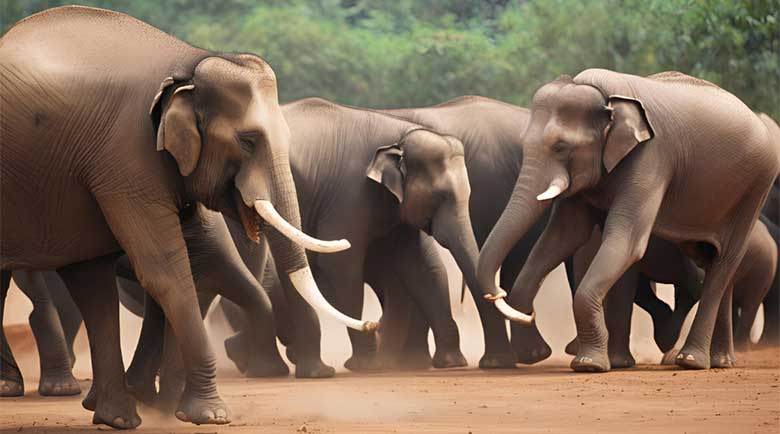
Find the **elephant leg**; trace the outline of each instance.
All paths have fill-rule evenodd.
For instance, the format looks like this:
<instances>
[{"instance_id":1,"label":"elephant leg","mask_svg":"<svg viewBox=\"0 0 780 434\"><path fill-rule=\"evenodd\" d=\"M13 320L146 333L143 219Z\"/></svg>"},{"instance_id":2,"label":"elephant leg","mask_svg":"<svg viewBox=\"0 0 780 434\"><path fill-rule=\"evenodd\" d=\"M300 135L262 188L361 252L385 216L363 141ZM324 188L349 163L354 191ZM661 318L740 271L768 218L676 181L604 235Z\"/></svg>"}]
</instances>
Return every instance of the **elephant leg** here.
<instances>
[{"instance_id":1,"label":"elephant leg","mask_svg":"<svg viewBox=\"0 0 780 434\"><path fill-rule=\"evenodd\" d=\"M636 264L627 270L613 286L605 298L604 306L606 323L609 338L608 343L608 354L611 368L616 369L635 367L635 360L630 351L630 342L631 320L638 279L638 268Z\"/></svg>"},{"instance_id":2,"label":"elephant leg","mask_svg":"<svg viewBox=\"0 0 780 434\"><path fill-rule=\"evenodd\" d=\"M467 362L460 349L460 338L457 326L452 316L449 293L449 288L446 270L436 249L433 238L423 235L421 231L415 229L402 233L397 241L395 251L397 264L393 269L403 284L403 288L423 313L426 321L433 331L436 348L432 365L436 368L446 368L466 366ZM424 337L417 342L427 347L427 326Z\"/></svg>"},{"instance_id":3,"label":"elephant leg","mask_svg":"<svg viewBox=\"0 0 780 434\"><path fill-rule=\"evenodd\" d=\"M633 182L627 191L623 191L614 199L605 221L601 245L583 278L574 297L574 313L579 341L578 353L570 365L575 371L596 372L608 371L611 367L608 352L608 335L603 306L604 298L616 282L635 263L643 257L665 190L665 185L642 185ZM644 198L640 204L636 203L637 196ZM632 291L631 301L634 295Z\"/></svg>"},{"instance_id":4,"label":"elephant leg","mask_svg":"<svg viewBox=\"0 0 780 434\"><path fill-rule=\"evenodd\" d=\"M599 248L601 244L601 227L594 227L588 240L584 245L577 249L574 255L567 259L567 276L573 301L577 289ZM565 353L574 356L579 352L579 341L577 335L565 346Z\"/></svg>"},{"instance_id":5,"label":"elephant leg","mask_svg":"<svg viewBox=\"0 0 780 434\"><path fill-rule=\"evenodd\" d=\"M236 333L225 339L224 344L227 356L241 373L245 373L248 367L250 346L249 329L249 322L245 311L233 302L223 297L219 300L219 307L221 308L230 328Z\"/></svg>"},{"instance_id":6,"label":"elephant leg","mask_svg":"<svg viewBox=\"0 0 780 434\"><path fill-rule=\"evenodd\" d=\"M261 285L266 292L271 302L274 318L277 336L282 344L289 347L294 342L295 326L292 313L281 282L277 274L273 257L269 255L263 276Z\"/></svg>"},{"instance_id":7,"label":"elephant leg","mask_svg":"<svg viewBox=\"0 0 780 434\"><path fill-rule=\"evenodd\" d=\"M153 405L157 396L156 379L160 366L163 349L163 342L166 322L164 313L158 303L150 295L144 294L143 320L141 330L132 361L127 371L128 388L135 398L147 405Z\"/></svg>"},{"instance_id":8,"label":"elephant leg","mask_svg":"<svg viewBox=\"0 0 780 434\"><path fill-rule=\"evenodd\" d=\"M141 200L114 200L98 197L101 207L113 233L127 254L141 285L160 305L181 345L187 374L186 387L177 408L176 417L183 421L199 424L224 424L230 422L230 410L218 394L216 382L216 359L212 351L198 307L195 288L179 215L160 203L148 198Z\"/></svg>"},{"instance_id":9,"label":"elephant leg","mask_svg":"<svg viewBox=\"0 0 780 434\"><path fill-rule=\"evenodd\" d=\"M780 346L780 264L778 264L778 270L767 296L763 301L764 313L764 325L759 344L763 345Z\"/></svg>"},{"instance_id":10,"label":"elephant leg","mask_svg":"<svg viewBox=\"0 0 780 434\"><path fill-rule=\"evenodd\" d=\"M425 320L423 313L407 291L390 256L379 252L388 252L384 246L373 246L366 261L365 273L367 281L380 299L382 310L378 340L378 357L383 368L411 370L421 370L430 368L432 361L428 344L429 325Z\"/></svg>"},{"instance_id":11,"label":"elephant leg","mask_svg":"<svg viewBox=\"0 0 780 434\"><path fill-rule=\"evenodd\" d=\"M11 271L3 270L0 273L0 397L7 397L22 396L24 393L24 385L22 376L9 345L2 326L4 315L5 302L11 279Z\"/></svg>"},{"instance_id":12,"label":"elephant leg","mask_svg":"<svg viewBox=\"0 0 780 434\"><path fill-rule=\"evenodd\" d=\"M335 301L334 306L346 315L355 318L361 318L364 301L364 275L365 249L353 245L350 250L336 254L318 255L316 259L317 267L315 274L315 278L326 297L332 297ZM347 369L359 372L380 370L380 365L377 356L377 345L376 334L349 329L348 332L352 348L352 356L343 364ZM327 239L327 235L322 235Z\"/></svg>"},{"instance_id":13,"label":"elephant leg","mask_svg":"<svg viewBox=\"0 0 780 434\"><path fill-rule=\"evenodd\" d=\"M37 344L40 362L40 378L38 390L39 394L46 396L65 396L76 395L80 393L80 388L71 371L71 359L58 313L51 299L42 272L17 271L13 273L14 279L21 291L29 298L34 306L29 318L29 322Z\"/></svg>"},{"instance_id":14,"label":"elephant leg","mask_svg":"<svg viewBox=\"0 0 780 434\"><path fill-rule=\"evenodd\" d=\"M730 326L731 318L731 311L728 312L728 318L725 318L726 313L718 314L727 289L733 285L736 272L745 255L747 242L746 240L756 215L748 214L751 207L741 207L742 212L733 223L734 229L729 239L729 243L722 246L722 251L713 261L706 274L702 289L698 309L688 336L682 349L676 357L675 364L687 369L708 369L711 365L711 355L715 354L719 357L727 357L734 352L729 352L733 343L725 344L726 333L720 334L717 347L713 353L711 349L716 319L720 318L723 323L728 322L729 328L727 335L730 340L732 331Z\"/></svg>"},{"instance_id":15,"label":"elephant leg","mask_svg":"<svg viewBox=\"0 0 780 434\"><path fill-rule=\"evenodd\" d=\"M93 418L95 424L106 424L116 428L124 429L137 427L142 421L136 412L135 401L126 388L124 368L121 355L119 325L119 305L113 267L115 259L113 255L67 266L57 270L80 310L86 326L92 361L94 395L96 400Z\"/></svg>"},{"instance_id":16,"label":"elephant leg","mask_svg":"<svg viewBox=\"0 0 780 434\"><path fill-rule=\"evenodd\" d=\"M669 327L674 313L670 306L658 298L650 280L645 276L641 274L638 277L638 283L636 288L635 303L649 314L653 323L654 339L661 352L666 352L672 348L677 339L677 334Z\"/></svg>"},{"instance_id":17,"label":"elephant leg","mask_svg":"<svg viewBox=\"0 0 780 434\"><path fill-rule=\"evenodd\" d=\"M82 318L79 310L66 287L57 273L53 271L43 271L42 275L46 283L47 288L52 301L57 310L66 343L71 361L71 368L75 363L76 357L74 349L74 342L82 323Z\"/></svg>"},{"instance_id":18,"label":"elephant leg","mask_svg":"<svg viewBox=\"0 0 780 434\"><path fill-rule=\"evenodd\" d=\"M271 303L267 294L257 281L249 274L241 274L236 270L224 274L222 296L227 298L242 307L246 314L248 330L246 328L247 339L243 339L246 345L246 351L247 367L244 373L249 377L266 377L285 376L289 374L289 369L282 359L277 346L274 320Z\"/></svg>"},{"instance_id":19,"label":"elephant leg","mask_svg":"<svg viewBox=\"0 0 780 434\"><path fill-rule=\"evenodd\" d=\"M295 319L293 333L292 344L287 346L287 356L295 365L295 378L329 378L335 376L335 369L321 361L321 330L318 316L314 310L300 295L294 288L288 276L282 273L278 275L288 305L292 315ZM327 283L318 278L318 271L316 265L312 265L312 271L319 287L324 295L333 294L333 289L327 287Z\"/></svg>"},{"instance_id":20,"label":"elephant leg","mask_svg":"<svg viewBox=\"0 0 780 434\"><path fill-rule=\"evenodd\" d=\"M769 289L763 301L764 313L764 325L761 337L759 341L760 345L780 346L780 254L777 254L778 259L775 265L776 272L772 281ZM763 217L761 220L767 228L777 248L780 241L780 230L773 222ZM775 189L774 193L778 192Z\"/></svg>"},{"instance_id":21,"label":"elephant leg","mask_svg":"<svg viewBox=\"0 0 780 434\"><path fill-rule=\"evenodd\" d=\"M732 322L733 318L732 300L733 286L726 289L717 312L717 316L714 327L710 351L710 366L713 368L727 368L734 367L736 363L736 358L734 349L733 330Z\"/></svg>"},{"instance_id":22,"label":"elephant leg","mask_svg":"<svg viewBox=\"0 0 780 434\"><path fill-rule=\"evenodd\" d=\"M163 348L160 362L159 379L159 393L155 402L155 407L165 414L170 414L176 407L176 403L179 402L186 387L186 371L180 348L181 346L170 324L166 323L164 329Z\"/></svg>"},{"instance_id":23,"label":"elephant leg","mask_svg":"<svg viewBox=\"0 0 780 434\"><path fill-rule=\"evenodd\" d=\"M549 358L552 353L550 346L541 335L537 327L525 327L510 322L511 340L512 352L515 357L514 363L529 364L533 364ZM500 272L500 283L502 288L512 288L524 264L524 258L513 257L511 253L503 262Z\"/></svg>"},{"instance_id":24,"label":"elephant leg","mask_svg":"<svg viewBox=\"0 0 780 434\"><path fill-rule=\"evenodd\" d=\"M452 365L447 361L437 363L435 357L431 359L429 345L429 334L430 326L426 319L424 314L415 303L410 303L410 308L408 326L408 331L401 350L401 356L403 359L400 364L401 369L416 370L427 369L431 367L440 368L458 367L467 365L465 358ZM438 351L434 354L439 354Z\"/></svg>"},{"instance_id":25,"label":"elephant leg","mask_svg":"<svg viewBox=\"0 0 780 434\"><path fill-rule=\"evenodd\" d=\"M162 343L162 353L159 364L159 392L154 405L162 412L167 414L174 410L176 403L180 401L186 385L186 372L181 344L172 329L170 322L165 322ZM202 282L195 282L199 289L198 296L198 302L201 319L205 317L216 296L215 290Z\"/></svg>"},{"instance_id":26,"label":"elephant leg","mask_svg":"<svg viewBox=\"0 0 780 434\"><path fill-rule=\"evenodd\" d=\"M533 301L545 277L556 267L572 254L590 238L591 232L595 222L589 209L579 199L565 199L555 204L549 221L543 233L537 241L516 280L508 299L509 303L522 311L530 313L533 309ZM522 332L526 339L532 339L537 342L542 339L535 322ZM539 357L538 352L536 358L532 352L529 361L533 361ZM545 349L537 345L537 350Z\"/></svg>"}]
</instances>

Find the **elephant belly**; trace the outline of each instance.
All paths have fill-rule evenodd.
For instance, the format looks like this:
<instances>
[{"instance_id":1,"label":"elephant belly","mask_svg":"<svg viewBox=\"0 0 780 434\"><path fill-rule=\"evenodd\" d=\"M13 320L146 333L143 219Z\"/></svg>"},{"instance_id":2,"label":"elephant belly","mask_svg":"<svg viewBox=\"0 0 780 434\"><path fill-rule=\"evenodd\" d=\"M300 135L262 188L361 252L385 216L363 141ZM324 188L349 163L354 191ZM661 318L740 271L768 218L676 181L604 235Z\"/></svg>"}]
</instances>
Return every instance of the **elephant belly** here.
<instances>
[{"instance_id":1,"label":"elephant belly","mask_svg":"<svg viewBox=\"0 0 780 434\"><path fill-rule=\"evenodd\" d=\"M17 188L14 193L4 184L2 208L0 210L0 269L52 269L105 255L119 250L119 246L109 228L95 199L86 190L65 195L44 194L40 197L31 197L25 193L25 189Z\"/></svg>"}]
</instances>

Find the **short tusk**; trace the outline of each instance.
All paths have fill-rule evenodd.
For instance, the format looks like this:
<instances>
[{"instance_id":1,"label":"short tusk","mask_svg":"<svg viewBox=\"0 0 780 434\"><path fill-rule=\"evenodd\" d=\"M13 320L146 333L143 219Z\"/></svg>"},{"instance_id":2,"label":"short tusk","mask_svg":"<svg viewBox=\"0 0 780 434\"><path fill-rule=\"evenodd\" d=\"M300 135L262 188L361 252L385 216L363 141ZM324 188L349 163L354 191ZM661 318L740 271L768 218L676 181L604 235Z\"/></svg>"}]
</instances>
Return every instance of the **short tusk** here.
<instances>
[{"instance_id":1,"label":"short tusk","mask_svg":"<svg viewBox=\"0 0 780 434\"><path fill-rule=\"evenodd\" d=\"M493 302L497 309L508 319L513 322L515 322L525 326L529 326L533 324L535 320L535 311L530 315L528 315L518 311L510 306L504 299L507 293L502 290L496 297L489 294L485 294L485 299Z\"/></svg>"},{"instance_id":2,"label":"short tusk","mask_svg":"<svg viewBox=\"0 0 780 434\"><path fill-rule=\"evenodd\" d=\"M286 237L307 250L322 253L332 253L342 251L350 248L350 242L344 239L331 241L323 241L310 236L304 233L285 220L276 210L269 200L255 200L254 205L255 209L262 219L267 222Z\"/></svg>"},{"instance_id":3,"label":"short tusk","mask_svg":"<svg viewBox=\"0 0 780 434\"><path fill-rule=\"evenodd\" d=\"M563 176L559 176L554 178L547 189L547 190L537 196L537 200L542 201L553 199L559 195L568 188L568 177Z\"/></svg>"},{"instance_id":4,"label":"short tusk","mask_svg":"<svg viewBox=\"0 0 780 434\"><path fill-rule=\"evenodd\" d=\"M378 327L378 323L374 322L357 320L345 315L332 306L323 296L320 292L317 286L309 267L305 267L289 274L290 279L294 287L309 304L316 309L323 311L327 314L350 328L365 332L372 332L376 331Z\"/></svg>"}]
</instances>

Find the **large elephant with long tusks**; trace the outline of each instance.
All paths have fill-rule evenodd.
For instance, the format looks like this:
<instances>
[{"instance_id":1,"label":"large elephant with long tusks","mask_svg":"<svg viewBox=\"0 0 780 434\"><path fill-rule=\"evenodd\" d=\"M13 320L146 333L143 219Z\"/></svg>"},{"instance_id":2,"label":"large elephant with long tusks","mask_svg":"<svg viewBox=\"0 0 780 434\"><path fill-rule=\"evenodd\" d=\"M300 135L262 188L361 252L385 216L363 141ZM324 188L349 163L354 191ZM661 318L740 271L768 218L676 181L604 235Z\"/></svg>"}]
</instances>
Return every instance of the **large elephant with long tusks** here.
<instances>
[{"instance_id":1,"label":"large elephant with long tusks","mask_svg":"<svg viewBox=\"0 0 780 434\"><path fill-rule=\"evenodd\" d=\"M160 303L181 345L187 384L175 414L181 421L222 424L231 421L230 411L216 390L215 363L200 316L181 224L182 209L197 202L241 221L247 237L258 242L265 233L279 264L302 295L352 327L367 329L372 325L345 317L326 305L312 277L303 247L326 251L347 248L347 242L318 242L300 234L300 215L288 157L290 132L279 107L274 71L260 58L250 54L229 54L197 49L125 14L85 7L59 7L30 16L9 29L0 40L0 104L7 109L0 110L0 197L1 301L5 298L12 270L57 269L84 316L92 352L97 396L93 421L127 429L140 425L134 401L127 391L119 346L117 298L113 265L118 254L125 251L145 289ZM22 393L13 372L2 371L2 389Z\"/></svg>"}]
</instances>

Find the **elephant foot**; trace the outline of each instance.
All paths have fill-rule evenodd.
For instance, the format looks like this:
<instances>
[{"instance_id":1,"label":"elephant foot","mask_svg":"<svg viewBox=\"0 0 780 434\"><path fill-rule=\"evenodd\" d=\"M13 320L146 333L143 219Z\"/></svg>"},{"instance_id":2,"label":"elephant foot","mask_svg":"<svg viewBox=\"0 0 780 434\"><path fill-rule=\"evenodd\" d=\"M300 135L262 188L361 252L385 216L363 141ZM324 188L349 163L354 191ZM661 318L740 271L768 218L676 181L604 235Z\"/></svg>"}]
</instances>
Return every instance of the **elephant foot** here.
<instances>
[{"instance_id":1,"label":"elephant foot","mask_svg":"<svg viewBox=\"0 0 780 434\"><path fill-rule=\"evenodd\" d=\"M263 358L259 356L252 357L249 362L247 367L244 373L246 377L253 378L276 377L286 377L289 373L289 368L285 362L281 358L279 354L274 351L275 354L270 357Z\"/></svg>"},{"instance_id":2,"label":"elephant foot","mask_svg":"<svg viewBox=\"0 0 780 434\"><path fill-rule=\"evenodd\" d=\"M571 368L576 372L606 372L611 369L610 358L606 351L600 351L595 348L589 348L581 344L579 347L579 351L570 364Z\"/></svg>"},{"instance_id":3,"label":"elephant foot","mask_svg":"<svg viewBox=\"0 0 780 434\"><path fill-rule=\"evenodd\" d=\"M657 314L652 317L653 325L654 341L662 352L665 352L673 348L678 339L681 325L677 321L673 320L673 312L669 309Z\"/></svg>"},{"instance_id":4,"label":"elephant foot","mask_svg":"<svg viewBox=\"0 0 780 434\"><path fill-rule=\"evenodd\" d=\"M91 386L85 397L82 401L82 407L89 411L95 411L97 407L97 393L95 388L94 380Z\"/></svg>"},{"instance_id":5,"label":"elephant foot","mask_svg":"<svg viewBox=\"0 0 780 434\"><path fill-rule=\"evenodd\" d=\"M0 397L16 397L24 395L24 388L23 381L16 381L8 379L0 379Z\"/></svg>"},{"instance_id":6,"label":"elephant foot","mask_svg":"<svg viewBox=\"0 0 780 434\"><path fill-rule=\"evenodd\" d=\"M485 353L479 361L479 369L516 369L517 357L513 352L505 352L503 353Z\"/></svg>"},{"instance_id":7,"label":"elephant foot","mask_svg":"<svg viewBox=\"0 0 780 434\"><path fill-rule=\"evenodd\" d=\"M136 405L134 400L127 392L123 391L122 393L106 393L97 403L97 407L93 415L93 424L104 424L117 429L133 429L137 427L141 424L141 419L136 411Z\"/></svg>"},{"instance_id":8,"label":"elephant foot","mask_svg":"<svg viewBox=\"0 0 780 434\"><path fill-rule=\"evenodd\" d=\"M672 348L672 349L664 353L664 354L661 361L661 365L674 365L675 363L676 357L680 350L676 348Z\"/></svg>"},{"instance_id":9,"label":"elephant foot","mask_svg":"<svg viewBox=\"0 0 780 434\"><path fill-rule=\"evenodd\" d=\"M619 351L609 352L609 360L611 369L625 369L633 367L636 365L635 359L633 357L631 353L628 349L624 349Z\"/></svg>"},{"instance_id":10,"label":"elephant foot","mask_svg":"<svg viewBox=\"0 0 780 434\"><path fill-rule=\"evenodd\" d=\"M38 388L38 393L43 396L71 396L80 394L81 390L77 381L73 376L69 370L67 373L55 375L49 374L42 374Z\"/></svg>"},{"instance_id":11,"label":"elephant foot","mask_svg":"<svg viewBox=\"0 0 780 434\"><path fill-rule=\"evenodd\" d=\"M723 369L732 368L736 366L736 356L731 352L727 348L723 350L711 350L710 357L710 367Z\"/></svg>"},{"instance_id":12,"label":"elephant foot","mask_svg":"<svg viewBox=\"0 0 780 434\"><path fill-rule=\"evenodd\" d=\"M566 345L565 349L565 353L569 355L576 356L578 352L579 346L579 342L577 336L576 336Z\"/></svg>"},{"instance_id":13,"label":"elephant foot","mask_svg":"<svg viewBox=\"0 0 780 434\"><path fill-rule=\"evenodd\" d=\"M537 326L533 325L529 327L517 326L512 327L512 336L511 341L513 349L519 363L531 365L549 358L552 353L551 349L539 332Z\"/></svg>"},{"instance_id":14,"label":"elephant foot","mask_svg":"<svg viewBox=\"0 0 780 434\"><path fill-rule=\"evenodd\" d=\"M456 349L451 351L436 351L433 358L432 364L434 368L438 369L462 367L467 366L468 364L464 356L459 349Z\"/></svg>"},{"instance_id":15,"label":"elephant foot","mask_svg":"<svg viewBox=\"0 0 780 434\"><path fill-rule=\"evenodd\" d=\"M353 355L345 362L344 367L349 370L355 372L376 372L382 370L382 365L375 355L367 356Z\"/></svg>"},{"instance_id":16,"label":"elephant foot","mask_svg":"<svg viewBox=\"0 0 780 434\"><path fill-rule=\"evenodd\" d=\"M381 364L386 368L395 367L399 369L407 371L413 371L426 370L431 368L433 360L427 350L423 351L409 351L401 353L401 355L397 357L393 361L389 361L385 364Z\"/></svg>"},{"instance_id":17,"label":"elephant foot","mask_svg":"<svg viewBox=\"0 0 780 434\"><path fill-rule=\"evenodd\" d=\"M193 423L197 425L206 424L214 424L221 425L230 423L231 419L231 413L228 407L220 397L206 398L197 397L185 391L174 415L181 421Z\"/></svg>"},{"instance_id":18,"label":"elephant foot","mask_svg":"<svg viewBox=\"0 0 780 434\"><path fill-rule=\"evenodd\" d=\"M249 365L249 356L247 353L245 344L241 338L239 333L225 339L224 346L228 357L235 365L240 372L244 374L247 370Z\"/></svg>"},{"instance_id":19,"label":"elephant foot","mask_svg":"<svg viewBox=\"0 0 780 434\"><path fill-rule=\"evenodd\" d=\"M695 349L689 349L684 347L677 355L675 358L675 364L685 369L693 369L698 370L705 369L709 369L711 360L709 354Z\"/></svg>"},{"instance_id":20,"label":"elephant foot","mask_svg":"<svg viewBox=\"0 0 780 434\"><path fill-rule=\"evenodd\" d=\"M295 378L332 378L335 374L335 370L334 368L323 363L320 359L312 362L302 362L295 365Z\"/></svg>"},{"instance_id":21,"label":"elephant foot","mask_svg":"<svg viewBox=\"0 0 780 434\"><path fill-rule=\"evenodd\" d=\"M149 406L153 406L157 397L157 392L155 382L155 377L149 378L148 379L144 376L136 375L132 375L130 370L126 375L128 386L128 390L135 399Z\"/></svg>"}]
</instances>

